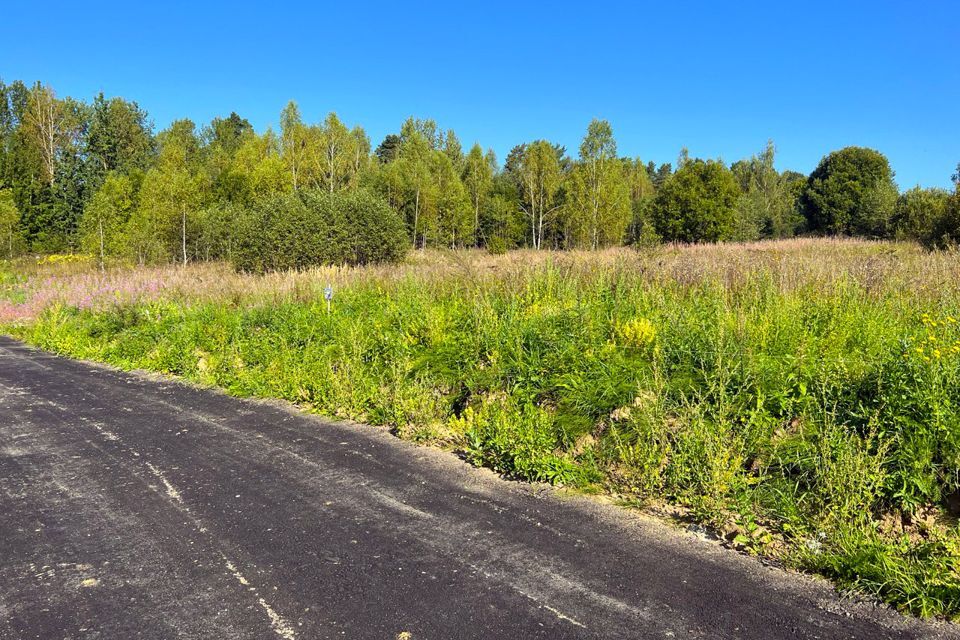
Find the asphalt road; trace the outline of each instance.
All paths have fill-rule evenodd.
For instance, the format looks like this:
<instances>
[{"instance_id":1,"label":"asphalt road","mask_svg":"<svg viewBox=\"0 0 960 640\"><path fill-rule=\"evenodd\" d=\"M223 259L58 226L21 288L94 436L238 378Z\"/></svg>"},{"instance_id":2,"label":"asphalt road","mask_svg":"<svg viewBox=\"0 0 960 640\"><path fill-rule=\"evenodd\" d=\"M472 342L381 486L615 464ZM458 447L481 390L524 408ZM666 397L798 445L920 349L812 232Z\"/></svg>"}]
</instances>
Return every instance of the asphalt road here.
<instances>
[{"instance_id":1,"label":"asphalt road","mask_svg":"<svg viewBox=\"0 0 960 640\"><path fill-rule=\"evenodd\" d=\"M542 487L501 480L489 472L469 467L449 454L404 443L379 428L327 422L275 404L240 400L183 384L62 359L0 337L0 637L5 639L140 638L284 639L341 638L403 639L590 638L910 638L959 637L954 626L909 621L884 608L839 598L825 581L786 573L624 509Z\"/></svg>"}]
</instances>

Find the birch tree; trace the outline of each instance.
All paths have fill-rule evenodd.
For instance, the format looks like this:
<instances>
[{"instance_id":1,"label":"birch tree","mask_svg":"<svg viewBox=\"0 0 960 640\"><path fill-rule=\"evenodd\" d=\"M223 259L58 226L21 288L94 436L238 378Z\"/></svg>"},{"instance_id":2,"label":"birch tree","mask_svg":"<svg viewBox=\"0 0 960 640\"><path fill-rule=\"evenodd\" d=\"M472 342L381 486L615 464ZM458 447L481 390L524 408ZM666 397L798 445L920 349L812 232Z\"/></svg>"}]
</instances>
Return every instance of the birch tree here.
<instances>
[{"instance_id":1,"label":"birch tree","mask_svg":"<svg viewBox=\"0 0 960 640\"><path fill-rule=\"evenodd\" d=\"M616 143L610 125L607 121L594 119L590 124L579 150L580 156L579 161L573 172L570 187L570 205L568 209L572 243L577 246L593 249L622 242L630 219L630 193L623 171L622 163L618 160Z\"/></svg>"},{"instance_id":2,"label":"birch tree","mask_svg":"<svg viewBox=\"0 0 960 640\"><path fill-rule=\"evenodd\" d=\"M56 174L58 154L65 142L67 135L67 118L62 104L57 98L52 88L37 83L29 92L27 106L22 123L25 133L37 145L42 163L44 181L48 185L53 185Z\"/></svg>"},{"instance_id":3,"label":"birch tree","mask_svg":"<svg viewBox=\"0 0 960 640\"><path fill-rule=\"evenodd\" d=\"M16 241L18 238L18 229L20 218L20 214L15 203L13 192L9 189L0 189L0 231L6 250L6 254L8 258L12 258L14 254Z\"/></svg>"},{"instance_id":4,"label":"birch tree","mask_svg":"<svg viewBox=\"0 0 960 640\"><path fill-rule=\"evenodd\" d=\"M296 102L290 101L282 111L280 121L281 127L282 157L291 175L292 189L297 190L301 186L303 166L306 153L308 131L303 122Z\"/></svg>"},{"instance_id":5,"label":"birch tree","mask_svg":"<svg viewBox=\"0 0 960 640\"><path fill-rule=\"evenodd\" d=\"M556 210L555 200L561 184L561 173L556 148L545 140L538 140L526 146L520 165L520 178L526 204L525 211L530 221L531 243L534 249L541 250L544 234L544 230L549 218Z\"/></svg>"},{"instance_id":6,"label":"birch tree","mask_svg":"<svg viewBox=\"0 0 960 640\"><path fill-rule=\"evenodd\" d=\"M106 256L122 254L124 242L123 233L136 203L136 186L133 179L129 176L112 173L107 175L99 190L93 196L85 208L80 223L81 245L86 251L96 254L101 271L105 268Z\"/></svg>"},{"instance_id":7,"label":"birch tree","mask_svg":"<svg viewBox=\"0 0 960 640\"><path fill-rule=\"evenodd\" d=\"M480 210L482 201L487 197L492 186L494 170L489 158L485 156L479 144L474 144L466 158L463 179L473 210L473 232L476 244L479 246L481 238L480 227Z\"/></svg>"},{"instance_id":8,"label":"birch tree","mask_svg":"<svg viewBox=\"0 0 960 640\"><path fill-rule=\"evenodd\" d=\"M332 193L346 186L355 160L354 152L352 148L354 140L347 128L334 112L330 112L320 129L319 151L321 156L320 162L323 188Z\"/></svg>"}]
</instances>

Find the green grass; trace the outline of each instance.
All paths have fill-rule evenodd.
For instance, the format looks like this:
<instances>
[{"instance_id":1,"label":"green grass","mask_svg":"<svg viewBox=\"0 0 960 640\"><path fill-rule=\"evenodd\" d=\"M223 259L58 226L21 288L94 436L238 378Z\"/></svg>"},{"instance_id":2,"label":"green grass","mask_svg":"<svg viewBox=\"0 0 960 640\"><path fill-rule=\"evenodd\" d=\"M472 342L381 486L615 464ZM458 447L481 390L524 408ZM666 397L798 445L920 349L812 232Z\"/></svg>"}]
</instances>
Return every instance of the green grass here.
<instances>
[{"instance_id":1,"label":"green grass","mask_svg":"<svg viewBox=\"0 0 960 640\"><path fill-rule=\"evenodd\" d=\"M475 269L455 277L420 273L422 266L342 280L330 314L315 288L269 299L264 294L164 295L84 309L55 302L34 319L10 326L9 331L39 347L73 356L177 375L242 396L282 398L327 415L392 426L401 437L448 447L505 475L614 494L635 502L668 502L729 536L741 547L835 579L840 586L854 588L920 615L960 616L960 532L947 507L960 497L960 297L955 291L905 287L904 256L893 251L880 281L861 268L881 259L889 245L844 247L840 256L816 246L763 248L731 277L721 255L678 252L704 272L692 278L687 268L668 275L667 254L576 262L540 258L486 275ZM818 261L836 262L804 277L785 277Z\"/></svg>"}]
</instances>

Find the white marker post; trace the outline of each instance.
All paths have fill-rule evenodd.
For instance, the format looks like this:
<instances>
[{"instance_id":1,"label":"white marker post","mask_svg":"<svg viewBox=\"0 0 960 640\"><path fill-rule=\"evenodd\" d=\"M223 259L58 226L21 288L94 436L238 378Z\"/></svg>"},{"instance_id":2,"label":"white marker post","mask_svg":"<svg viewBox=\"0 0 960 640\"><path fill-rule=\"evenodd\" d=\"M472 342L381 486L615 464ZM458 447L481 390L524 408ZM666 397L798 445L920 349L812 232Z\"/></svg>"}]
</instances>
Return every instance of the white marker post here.
<instances>
[{"instance_id":1,"label":"white marker post","mask_svg":"<svg viewBox=\"0 0 960 640\"><path fill-rule=\"evenodd\" d=\"M324 290L324 297L326 301L328 315L331 311L331 302L333 295L333 290L331 285L327 284Z\"/></svg>"}]
</instances>

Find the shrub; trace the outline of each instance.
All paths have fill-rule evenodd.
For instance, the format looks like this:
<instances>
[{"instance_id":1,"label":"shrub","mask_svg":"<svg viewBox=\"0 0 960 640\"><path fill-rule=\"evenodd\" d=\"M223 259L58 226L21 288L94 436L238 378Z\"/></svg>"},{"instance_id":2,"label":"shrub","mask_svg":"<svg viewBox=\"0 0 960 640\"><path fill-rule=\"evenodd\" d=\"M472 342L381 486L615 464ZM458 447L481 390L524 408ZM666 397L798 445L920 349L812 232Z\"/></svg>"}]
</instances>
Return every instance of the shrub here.
<instances>
[{"instance_id":1,"label":"shrub","mask_svg":"<svg viewBox=\"0 0 960 640\"><path fill-rule=\"evenodd\" d=\"M941 248L954 247L960 242L960 189L947 201L942 215L935 220L930 236L927 241L928 245Z\"/></svg>"},{"instance_id":2,"label":"shrub","mask_svg":"<svg viewBox=\"0 0 960 640\"><path fill-rule=\"evenodd\" d=\"M901 194L897 200L893 221L894 232L897 237L917 240L929 245L933 239L934 230L945 214L950 200L950 193L943 189L933 188L925 189L917 186Z\"/></svg>"},{"instance_id":3,"label":"shrub","mask_svg":"<svg viewBox=\"0 0 960 640\"><path fill-rule=\"evenodd\" d=\"M231 258L235 268L241 271L259 272L306 268L326 264L345 264L354 265L398 261L403 257L407 245L404 224L395 211L381 198L364 190L347 193L331 193L323 191L306 191L268 196L257 201L253 208L238 219L237 244Z\"/></svg>"}]
</instances>

